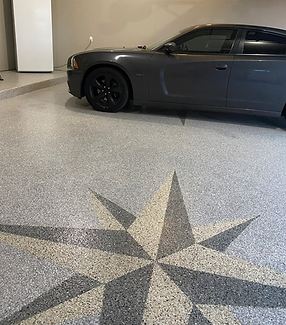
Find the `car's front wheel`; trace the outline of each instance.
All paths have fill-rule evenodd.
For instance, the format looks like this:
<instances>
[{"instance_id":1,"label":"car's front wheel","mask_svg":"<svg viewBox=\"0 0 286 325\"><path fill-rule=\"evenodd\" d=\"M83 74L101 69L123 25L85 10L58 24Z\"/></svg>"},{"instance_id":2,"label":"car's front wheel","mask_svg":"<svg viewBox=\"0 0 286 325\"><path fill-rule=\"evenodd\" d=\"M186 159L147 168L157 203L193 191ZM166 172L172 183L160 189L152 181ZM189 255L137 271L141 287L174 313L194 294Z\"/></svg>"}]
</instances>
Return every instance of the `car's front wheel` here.
<instances>
[{"instance_id":1,"label":"car's front wheel","mask_svg":"<svg viewBox=\"0 0 286 325\"><path fill-rule=\"evenodd\" d=\"M94 70L89 74L86 80L85 85L85 94L88 101L92 107L96 110L110 112L117 112L123 108L127 104L129 97L129 91L127 82L124 76L118 71L114 69L110 68L106 68L102 67Z\"/></svg>"}]
</instances>

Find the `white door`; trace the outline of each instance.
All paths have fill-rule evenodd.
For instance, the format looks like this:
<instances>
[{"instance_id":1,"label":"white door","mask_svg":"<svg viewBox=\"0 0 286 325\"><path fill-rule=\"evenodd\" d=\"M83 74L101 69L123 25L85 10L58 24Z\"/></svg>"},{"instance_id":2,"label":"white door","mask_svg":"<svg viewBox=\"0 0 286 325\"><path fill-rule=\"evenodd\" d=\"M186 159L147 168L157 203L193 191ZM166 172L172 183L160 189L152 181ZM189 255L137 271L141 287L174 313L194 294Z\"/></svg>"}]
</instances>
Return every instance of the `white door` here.
<instances>
[{"instance_id":1,"label":"white door","mask_svg":"<svg viewBox=\"0 0 286 325\"><path fill-rule=\"evenodd\" d=\"M53 55L52 32L51 0L13 0L13 10L14 22L15 38L16 54L17 70L20 72L49 72L53 71Z\"/></svg>"}]
</instances>

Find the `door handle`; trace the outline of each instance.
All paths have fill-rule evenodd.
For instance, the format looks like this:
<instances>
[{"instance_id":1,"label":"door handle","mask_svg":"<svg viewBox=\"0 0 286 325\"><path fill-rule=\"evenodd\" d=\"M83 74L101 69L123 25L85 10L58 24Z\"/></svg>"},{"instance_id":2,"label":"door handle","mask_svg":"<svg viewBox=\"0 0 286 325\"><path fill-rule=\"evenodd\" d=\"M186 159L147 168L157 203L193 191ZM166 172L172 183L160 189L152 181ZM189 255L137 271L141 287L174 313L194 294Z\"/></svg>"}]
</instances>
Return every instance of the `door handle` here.
<instances>
[{"instance_id":1,"label":"door handle","mask_svg":"<svg viewBox=\"0 0 286 325\"><path fill-rule=\"evenodd\" d=\"M228 67L228 65L226 64L219 64L215 66L216 70L226 70Z\"/></svg>"}]
</instances>

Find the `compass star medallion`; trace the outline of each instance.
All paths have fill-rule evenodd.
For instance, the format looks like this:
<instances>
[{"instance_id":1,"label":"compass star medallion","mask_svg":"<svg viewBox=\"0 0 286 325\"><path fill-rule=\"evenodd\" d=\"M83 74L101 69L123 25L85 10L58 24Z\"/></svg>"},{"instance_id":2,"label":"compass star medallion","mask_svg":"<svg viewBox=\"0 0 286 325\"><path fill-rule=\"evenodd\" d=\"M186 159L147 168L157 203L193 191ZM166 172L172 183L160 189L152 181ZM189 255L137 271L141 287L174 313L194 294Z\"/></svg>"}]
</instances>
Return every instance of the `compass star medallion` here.
<instances>
[{"instance_id":1,"label":"compass star medallion","mask_svg":"<svg viewBox=\"0 0 286 325\"><path fill-rule=\"evenodd\" d=\"M60 324L92 315L99 315L99 324L133 324L224 325L241 324L232 311L231 306L247 306L267 308L286 308L286 274L264 267L257 266L247 261L230 256L224 253L227 248L257 217L191 228L175 171L157 191L137 218L99 194L89 191L102 229L85 229L0 225L0 241L46 260L74 271L74 275L46 292L18 311L0 321L0 325Z\"/></svg>"}]
</instances>

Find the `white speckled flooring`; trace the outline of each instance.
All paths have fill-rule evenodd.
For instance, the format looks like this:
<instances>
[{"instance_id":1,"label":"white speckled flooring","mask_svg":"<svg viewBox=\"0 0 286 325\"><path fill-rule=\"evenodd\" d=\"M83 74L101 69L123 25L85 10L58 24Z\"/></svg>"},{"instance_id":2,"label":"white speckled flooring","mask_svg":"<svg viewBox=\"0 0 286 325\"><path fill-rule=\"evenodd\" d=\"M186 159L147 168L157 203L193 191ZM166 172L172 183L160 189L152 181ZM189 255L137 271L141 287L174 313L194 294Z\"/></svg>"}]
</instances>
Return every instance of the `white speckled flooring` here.
<instances>
[{"instance_id":1,"label":"white speckled flooring","mask_svg":"<svg viewBox=\"0 0 286 325\"><path fill-rule=\"evenodd\" d=\"M80 100L69 96L66 83L53 86L0 101L0 291L0 325L55 324L59 325L108 324L198 324L285 325L286 318L286 121L282 119L225 114L167 111L148 108L142 108L110 114L93 111L84 98Z\"/></svg>"}]
</instances>

